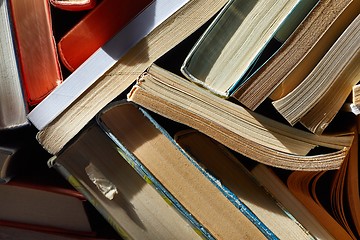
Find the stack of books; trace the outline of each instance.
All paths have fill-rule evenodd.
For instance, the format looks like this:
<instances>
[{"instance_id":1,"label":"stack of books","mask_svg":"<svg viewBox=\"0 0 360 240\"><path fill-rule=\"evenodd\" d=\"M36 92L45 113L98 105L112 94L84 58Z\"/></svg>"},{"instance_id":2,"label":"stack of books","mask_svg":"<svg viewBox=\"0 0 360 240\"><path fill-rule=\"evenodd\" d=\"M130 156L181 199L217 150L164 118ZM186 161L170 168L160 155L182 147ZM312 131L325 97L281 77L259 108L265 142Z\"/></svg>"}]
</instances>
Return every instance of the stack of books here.
<instances>
[{"instance_id":1,"label":"stack of books","mask_svg":"<svg viewBox=\"0 0 360 240\"><path fill-rule=\"evenodd\" d=\"M129 239L360 239L360 214L358 148L359 117L358 82L360 78L360 2L356 0L335 1L301 0L262 0L256 1L234 0L143 0L139 1L93 0L76 1L66 0L6 0L1 6L0 23L8 34L1 34L1 57L6 59L0 80L0 104L0 127L7 132L28 127L36 130L33 139L47 155L46 161L51 170L68 180L86 202L91 203L121 237ZM0 145L0 175L8 188L19 187L6 168L14 159L16 149ZM0 223L6 233L12 225ZM18 223L26 220L6 220ZM91 227L82 232L92 233Z\"/></svg>"}]
</instances>

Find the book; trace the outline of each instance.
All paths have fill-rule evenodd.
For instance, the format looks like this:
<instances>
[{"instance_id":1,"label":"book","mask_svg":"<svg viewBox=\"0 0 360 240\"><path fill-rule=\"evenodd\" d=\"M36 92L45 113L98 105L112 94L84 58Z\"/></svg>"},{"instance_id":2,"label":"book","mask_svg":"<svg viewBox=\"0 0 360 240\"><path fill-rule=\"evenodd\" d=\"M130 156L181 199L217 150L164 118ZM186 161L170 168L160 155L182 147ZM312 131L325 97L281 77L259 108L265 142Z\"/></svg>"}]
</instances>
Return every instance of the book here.
<instances>
[{"instance_id":1,"label":"book","mask_svg":"<svg viewBox=\"0 0 360 240\"><path fill-rule=\"evenodd\" d=\"M200 230L195 231L191 223L187 222L184 216L180 215L167 195L159 190L160 186L152 182L151 176L144 173L145 169L135 165L134 161L131 165L125 161L124 157L117 147L97 124L91 124L82 131L76 139L64 149L61 153L49 160L49 165L60 172L76 189L84 195L124 239L201 239L200 234ZM140 172L136 172L133 167Z\"/></svg>"},{"instance_id":2,"label":"book","mask_svg":"<svg viewBox=\"0 0 360 240\"><path fill-rule=\"evenodd\" d=\"M249 111L241 106L222 98L216 97L210 92L195 84L156 65L152 65L137 81L128 94L128 100L136 103L150 110L175 121L184 124L202 132L218 141L231 149L259 162L276 167L295 170L302 170L315 171L339 168L347 154L352 143L352 133L347 132L337 135L317 135L287 125L255 112ZM334 149L333 151L314 154L309 154L310 150L318 146Z\"/></svg>"},{"instance_id":3,"label":"book","mask_svg":"<svg viewBox=\"0 0 360 240\"><path fill-rule=\"evenodd\" d=\"M272 39L276 39L282 43L312 7L318 1L261 1L251 2L239 0L231 0L222 10L190 51L181 68L183 74L190 80L198 84L223 97L229 97L235 89L246 81L247 73L253 66ZM294 23L287 24L288 16ZM297 17L290 17L291 14ZM293 26L288 28L289 24Z\"/></svg>"},{"instance_id":4,"label":"book","mask_svg":"<svg viewBox=\"0 0 360 240\"><path fill-rule=\"evenodd\" d=\"M142 12L105 46L91 57L61 85L28 114L29 119L39 131L37 138L39 142L47 151L53 154L59 152L66 143L73 137L107 104L128 88L145 69L164 54L171 49L204 24L226 4L227 0L211 1L204 0L176 1L167 1L159 0L154 2ZM128 31L132 32L131 36L138 37L139 42L127 52L131 45L120 44L125 48L121 49L115 44L128 39L123 34L128 35ZM105 71L115 63L113 67L105 75ZM140 35L134 33L135 29L139 31ZM102 65L108 61L108 65ZM132 43L136 42L133 38ZM112 48L109 47L114 44Z\"/></svg>"},{"instance_id":5,"label":"book","mask_svg":"<svg viewBox=\"0 0 360 240\"><path fill-rule=\"evenodd\" d=\"M0 203L0 225L7 226L16 226L31 230L50 232L56 233L60 235L76 235L80 237L88 237L95 236L92 230L87 213L84 207L85 198L78 192L74 189L67 185L63 185L58 181L50 181L51 178L47 177L46 179L41 176L28 175L26 176L16 176L12 180L5 184L0 184L0 190L1 196Z\"/></svg>"},{"instance_id":6,"label":"book","mask_svg":"<svg viewBox=\"0 0 360 240\"><path fill-rule=\"evenodd\" d=\"M274 106L281 115L292 125L299 122L311 131L317 134L321 134L332 121L350 94L354 85L357 84L360 77L360 15L358 15L349 25L333 45L304 80L290 92L283 97L273 102Z\"/></svg>"},{"instance_id":7,"label":"book","mask_svg":"<svg viewBox=\"0 0 360 240\"><path fill-rule=\"evenodd\" d=\"M57 44L60 59L66 68L67 67L71 72L76 69L97 50L101 47L148 5L150 4L152 0L148 0L136 1L136 3L128 1L108 0L103 0L63 36Z\"/></svg>"},{"instance_id":8,"label":"book","mask_svg":"<svg viewBox=\"0 0 360 240\"><path fill-rule=\"evenodd\" d=\"M26 98L29 105L36 105L50 93L55 88L62 82L62 76L55 43L53 38L50 8L50 4L48 0L24 0L24 1L10 0L10 6L11 18L13 22L16 42L17 55L21 72L22 85L24 89Z\"/></svg>"},{"instance_id":9,"label":"book","mask_svg":"<svg viewBox=\"0 0 360 240\"><path fill-rule=\"evenodd\" d=\"M238 200L252 212L243 211L245 215L253 213L271 232L280 239L312 239L313 235L312 231L309 232L307 228L304 229L303 224L297 220L291 212L285 209L260 186L247 169L241 162L245 160L244 156L237 158L227 149L222 145L205 135L195 130L187 129L176 133L174 137L175 141L199 164L201 169L217 184L221 183L220 189L223 189L229 193L229 195L234 194L230 199L235 205Z\"/></svg>"},{"instance_id":10,"label":"book","mask_svg":"<svg viewBox=\"0 0 360 240\"><path fill-rule=\"evenodd\" d=\"M20 74L18 66L16 50L15 49L13 26L9 13L9 1L4 1L0 6L0 28L2 32L0 35L0 59L3 59L0 68L0 129L5 129L14 128L26 125L30 124L29 123L26 117L28 110L21 84Z\"/></svg>"},{"instance_id":11,"label":"book","mask_svg":"<svg viewBox=\"0 0 360 240\"><path fill-rule=\"evenodd\" d=\"M214 239L243 239L252 238L261 239L266 238L277 239L276 234L257 217L246 205L241 203L237 197L227 187L228 182L225 176L222 180L217 179L219 172L212 174L204 169L197 163L195 158L200 156L193 152L187 154L175 143L173 138L148 113L132 103L119 103L115 102L100 112L97 119L100 126L116 144L120 152L131 165L138 164L148 171L168 192L189 214L199 222L201 229L205 229ZM309 237L294 223L293 235L302 238ZM279 233L287 230L283 229L275 233ZM201 156L200 161L206 161ZM287 223L289 229L291 224ZM234 191L239 188L234 187Z\"/></svg>"},{"instance_id":12,"label":"book","mask_svg":"<svg viewBox=\"0 0 360 240\"><path fill-rule=\"evenodd\" d=\"M237 99L248 108L252 110L256 109L263 101L269 97L273 100L277 100L288 93L298 85L311 71L341 34L351 22L358 14L359 1L333 1L320 1L310 12L304 20L278 51L241 86L234 92L233 97Z\"/></svg>"},{"instance_id":13,"label":"book","mask_svg":"<svg viewBox=\"0 0 360 240\"><path fill-rule=\"evenodd\" d=\"M78 11L89 10L95 7L97 3L97 1L95 0L50 0L50 3L55 7L63 10L72 11Z\"/></svg>"}]
</instances>

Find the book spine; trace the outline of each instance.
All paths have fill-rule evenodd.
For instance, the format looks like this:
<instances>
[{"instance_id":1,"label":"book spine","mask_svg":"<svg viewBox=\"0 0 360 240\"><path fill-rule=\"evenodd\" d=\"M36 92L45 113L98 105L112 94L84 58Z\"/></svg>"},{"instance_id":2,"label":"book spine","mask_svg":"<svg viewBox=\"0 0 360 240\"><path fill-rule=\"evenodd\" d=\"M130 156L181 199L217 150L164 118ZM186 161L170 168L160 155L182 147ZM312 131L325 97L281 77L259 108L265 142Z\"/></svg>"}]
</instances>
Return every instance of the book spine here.
<instances>
[{"instance_id":1,"label":"book spine","mask_svg":"<svg viewBox=\"0 0 360 240\"><path fill-rule=\"evenodd\" d=\"M93 197L87 189L63 166L57 162L56 161L56 156L50 158L48 162L49 167L56 169L74 188L82 194L84 195L84 196L96 209L108 222L122 238L127 239L131 239L130 235L125 231L125 229L118 224L117 223L114 218L112 218L108 211L103 208L101 204L97 201L95 197Z\"/></svg>"}]
</instances>

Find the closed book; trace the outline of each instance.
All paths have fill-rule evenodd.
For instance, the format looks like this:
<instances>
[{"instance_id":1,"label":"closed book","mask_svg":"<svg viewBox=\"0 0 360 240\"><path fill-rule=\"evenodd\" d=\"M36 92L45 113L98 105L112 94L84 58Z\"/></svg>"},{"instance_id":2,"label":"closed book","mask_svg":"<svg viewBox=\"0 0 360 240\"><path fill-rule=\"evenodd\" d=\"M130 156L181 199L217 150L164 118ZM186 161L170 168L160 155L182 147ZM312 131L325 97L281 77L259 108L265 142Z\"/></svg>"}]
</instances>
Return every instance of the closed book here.
<instances>
[{"instance_id":1,"label":"closed book","mask_svg":"<svg viewBox=\"0 0 360 240\"><path fill-rule=\"evenodd\" d=\"M62 82L62 75L57 54L56 45L53 37L51 17L50 4L48 0L10 0L10 6L11 18L13 22L16 42L17 56L20 68L22 83L27 101L31 105L35 105L42 101L48 94Z\"/></svg>"},{"instance_id":2,"label":"closed book","mask_svg":"<svg viewBox=\"0 0 360 240\"><path fill-rule=\"evenodd\" d=\"M57 45L61 61L70 71L74 71L76 69L84 62L96 51L101 47L126 25L140 12L148 5L150 4L152 0L140 0L135 2L129 0L125 1L113 0L103 0L62 37Z\"/></svg>"}]
</instances>

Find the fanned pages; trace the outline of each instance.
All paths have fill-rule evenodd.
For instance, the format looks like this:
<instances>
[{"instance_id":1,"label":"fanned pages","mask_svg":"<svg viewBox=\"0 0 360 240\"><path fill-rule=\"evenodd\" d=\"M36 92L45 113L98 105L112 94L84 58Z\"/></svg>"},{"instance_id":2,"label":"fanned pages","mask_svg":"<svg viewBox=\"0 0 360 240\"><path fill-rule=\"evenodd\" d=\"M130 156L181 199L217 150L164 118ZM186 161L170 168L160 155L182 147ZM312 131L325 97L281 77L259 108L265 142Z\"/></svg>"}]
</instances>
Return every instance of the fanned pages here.
<instances>
[{"instance_id":1,"label":"fanned pages","mask_svg":"<svg viewBox=\"0 0 360 240\"><path fill-rule=\"evenodd\" d=\"M176 121L183 123L208 135L234 150L254 160L277 167L298 170L322 170L339 168L349 150L352 140L351 134L342 136L320 136L291 127L250 111L225 99L215 98L213 94L194 84L153 64L148 71L142 75L128 95L129 100ZM317 146L321 146L336 149L334 152L315 155L307 155L311 149Z\"/></svg>"},{"instance_id":2,"label":"fanned pages","mask_svg":"<svg viewBox=\"0 0 360 240\"><path fill-rule=\"evenodd\" d=\"M232 0L222 10L197 42L185 60L181 69L184 75L192 81L209 89L216 94L223 96L228 97L236 87L246 81L246 74L257 60L266 46L275 35L282 25L286 25L286 18L297 8L300 1L296 0L262 0L258 1ZM281 28L282 31L291 33L293 29ZM306 13L307 8L301 5L300 10ZM294 22L302 20L292 18ZM287 35L290 33L284 34L282 33L278 35ZM296 13L301 16L302 14L298 12Z\"/></svg>"},{"instance_id":3,"label":"fanned pages","mask_svg":"<svg viewBox=\"0 0 360 240\"><path fill-rule=\"evenodd\" d=\"M312 213L328 231L332 235L337 239L352 239L350 235L346 231L317 200L315 192L316 183L320 177L325 173L323 172L309 172L295 171L287 178L287 184L290 190Z\"/></svg>"},{"instance_id":4,"label":"fanned pages","mask_svg":"<svg viewBox=\"0 0 360 240\"><path fill-rule=\"evenodd\" d=\"M17 58L13 33L13 28L10 15L9 14L9 1L3 1L0 5L0 27L1 31L0 38L0 58L1 62L0 67L0 129L7 129L27 125L28 121L26 117L27 111L27 106L21 83L20 74L17 63Z\"/></svg>"}]
</instances>

